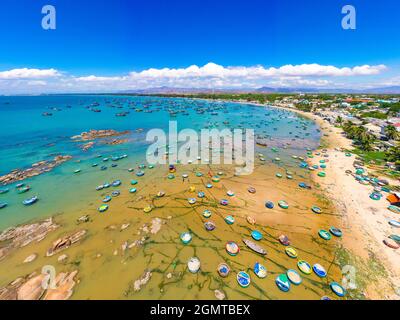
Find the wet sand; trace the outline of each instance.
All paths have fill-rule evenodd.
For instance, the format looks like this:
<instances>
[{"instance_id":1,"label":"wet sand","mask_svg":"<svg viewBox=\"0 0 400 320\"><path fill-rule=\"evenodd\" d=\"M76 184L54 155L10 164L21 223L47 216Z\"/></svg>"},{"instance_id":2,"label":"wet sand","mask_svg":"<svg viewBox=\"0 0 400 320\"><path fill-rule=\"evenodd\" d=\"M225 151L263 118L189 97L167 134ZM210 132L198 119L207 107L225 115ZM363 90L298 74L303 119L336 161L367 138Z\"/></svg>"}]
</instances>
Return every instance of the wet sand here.
<instances>
[{"instance_id":1,"label":"wet sand","mask_svg":"<svg viewBox=\"0 0 400 320\"><path fill-rule=\"evenodd\" d=\"M102 215L96 211L99 201L92 202L88 208L66 213L55 220L63 226L42 241L18 250L1 262L1 268L8 271L1 276L0 285L5 285L18 277L41 269L42 265L55 265L57 272L79 270L78 282L71 299L214 299L214 289L222 290L228 299L319 299L324 295L331 295L328 282L341 280L339 267L335 262L335 251L340 240L334 239L328 242L318 237L318 230L337 224L337 217L328 203L316 190L303 190L297 186L300 181L311 183L309 173L295 166L285 168L294 172L294 180L274 177L276 172L286 173L284 169L271 162L262 163L257 160L255 172L251 176L235 177L231 167L178 166L175 180L168 180L165 168L147 169L145 177L139 178L127 172L123 180L122 195L110 202L110 209ZM276 237L285 233L299 253L299 258L307 261L312 265L320 262L328 272L328 277L322 280L314 274L303 276L303 283L299 286L293 286L289 293L282 293L275 284L275 277L289 269L296 269L297 259L289 258ZM57 238L81 229L88 229L88 236L82 241L52 257L45 257L45 253ZM265 238L258 243L267 250L268 255L264 257L252 252L243 245L242 239L250 239L250 232L255 229L261 231ZM253 282L249 288L243 289L236 283L236 273L242 270L248 271ZM187 269L187 260L196 255L201 261L201 272L192 275ZM151 270L151 279L138 293L134 289L134 282L147 270ZM267 279L258 279L252 270L255 262L260 262L266 266L268 274ZM229 256L225 250L226 241L236 241L242 251L235 257ZM153 234L142 227L150 224L154 218L161 218L163 222L160 232ZM228 278L221 278L215 270L220 262L227 262L232 270ZM213 189L206 189L204 185L212 180L207 175L210 171L214 174L219 171L225 172L219 183L214 183ZM192 243L185 245L180 242L179 234L189 230L193 235ZM130 178L139 180L137 195L128 193ZM207 196L191 206L186 200L190 197L195 197L201 189ZM137 240L144 240L143 246L122 250L123 243L131 244ZM75 220L85 214L90 214L91 221L77 226ZM217 228L210 232L206 231L203 224L208 220L215 222ZM324 215L314 215L310 209L311 205L319 205L324 211ZM237 221L231 227L222 220L226 215L233 215ZM33 263L23 264L23 260L32 253L40 255ZM277 206L277 200L286 200L290 206L286 211ZM245 219L248 214L257 220L256 226L251 226ZM276 206L272 211L264 206L266 200L274 201ZM68 261L64 264L56 261L61 254L68 254ZM203 218L202 213L207 208L214 214L208 219ZM154 205L153 211L147 215L142 209L148 205ZM229 198L230 204L225 207L218 203L222 198ZM237 194L230 199L225 193L229 188ZM256 194L249 194L247 188L251 185L257 189ZM163 189L167 194L162 198L157 198L156 193ZM181 176L184 172L189 174L189 178L183 183ZM195 177L195 171L202 171L205 177ZM121 232L121 225L130 223L129 227ZM196 186L196 194L189 191L190 186Z\"/></svg>"},{"instance_id":2,"label":"wet sand","mask_svg":"<svg viewBox=\"0 0 400 320\"><path fill-rule=\"evenodd\" d=\"M320 184L323 190L332 200L340 216L340 223L345 235L343 239L343 246L353 254L370 264L382 265L386 272L379 270L375 271L373 266L368 270L369 276L364 293L367 298L374 299L400 299L400 252L384 245L383 240L392 234L396 234L397 230L389 225L388 221L392 219L399 220L399 215L387 210L389 204L384 197L377 202L368 197L374 191L372 186L361 185L352 176L345 173L346 170L354 170L353 163L356 156L347 157L341 149L352 150L351 141L342 135L342 130L334 126L317 116L300 111L296 112L312 119L320 126L324 133L323 141L326 145L330 157L326 171L327 175L325 178L320 178L314 172L313 179ZM317 164L321 157L317 157L312 162ZM398 181L390 181L396 185L400 185ZM367 166L368 172L375 172ZM368 267L361 264L359 268Z\"/></svg>"}]
</instances>

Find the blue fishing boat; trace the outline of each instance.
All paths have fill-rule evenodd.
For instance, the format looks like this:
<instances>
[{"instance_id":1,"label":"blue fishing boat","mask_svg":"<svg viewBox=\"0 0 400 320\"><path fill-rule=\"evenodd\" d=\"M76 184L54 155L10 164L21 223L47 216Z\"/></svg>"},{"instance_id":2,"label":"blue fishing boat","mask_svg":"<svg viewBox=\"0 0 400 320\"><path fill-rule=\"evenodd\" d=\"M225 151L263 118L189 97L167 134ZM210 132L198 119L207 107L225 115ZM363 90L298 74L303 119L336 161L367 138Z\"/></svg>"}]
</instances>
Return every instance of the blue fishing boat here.
<instances>
[{"instance_id":1,"label":"blue fishing boat","mask_svg":"<svg viewBox=\"0 0 400 320\"><path fill-rule=\"evenodd\" d=\"M4 203L0 203L0 209L2 209L8 206L8 204L3 202Z\"/></svg>"},{"instance_id":2,"label":"blue fishing boat","mask_svg":"<svg viewBox=\"0 0 400 320\"><path fill-rule=\"evenodd\" d=\"M7 188L5 189L0 189L0 194L5 194L9 192L9 189Z\"/></svg>"},{"instance_id":3,"label":"blue fishing boat","mask_svg":"<svg viewBox=\"0 0 400 320\"><path fill-rule=\"evenodd\" d=\"M34 204L39 200L37 196L34 196L30 198L23 201L23 203L25 206L29 206Z\"/></svg>"}]
</instances>

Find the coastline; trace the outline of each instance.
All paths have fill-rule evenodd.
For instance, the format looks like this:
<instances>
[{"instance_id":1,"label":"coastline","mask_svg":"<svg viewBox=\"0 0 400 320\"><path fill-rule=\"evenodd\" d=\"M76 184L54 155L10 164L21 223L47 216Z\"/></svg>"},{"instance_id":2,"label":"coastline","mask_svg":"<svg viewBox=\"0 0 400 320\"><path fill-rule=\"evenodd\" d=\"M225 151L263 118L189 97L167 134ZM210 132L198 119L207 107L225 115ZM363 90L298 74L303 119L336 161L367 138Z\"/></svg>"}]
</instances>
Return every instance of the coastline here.
<instances>
[{"instance_id":1,"label":"coastline","mask_svg":"<svg viewBox=\"0 0 400 320\"><path fill-rule=\"evenodd\" d=\"M359 185L352 177L345 174L345 170L353 168L354 157L347 157L333 146L350 147L350 141L342 136L339 129L329 125L320 118L298 110L271 106L299 114L316 122L325 136L321 137L328 142L329 160L325 178L320 178L312 171L291 181L274 177L276 172L287 170L298 170L298 166L281 167L257 166L255 175L251 179L234 177L228 168L214 166L212 172L225 171L221 183L209 192L209 202L199 203L198 209L188 206L185 200L192 196L188 183L172 183L166 179L164 170L156 169L140 181L141 189L138 196L123 195L114 201L115 205L105 216L99 216L92 203L74 212L69 212L58 219L62 227L40 243L21 249L4 262L15 277L32 272L32 266L36 270L49 260L64 271L74 272L80 264L78 287L72 298L77 299L97 298L98 279L109 285L109 291L102 293L101 298L125 298L120 294L126 289L130 297L147 299L150 291L157 292L156 280L166 287L171 285L171 290L160 291L159 298L186 297L193 294L185 291L184 285L191 285L190 279L186 279L178 289L172 285L185 272L184 265L175 261L184 261L193 254L198 255L204 262L204 271L212 275L216 266L224 258L223 241L234 240L240 243L242 235L250 230L246 222L246 215L251 214L257 218L259 228L268 235L265 244L270 253L268 264L272 275L292 266L276 238L283 232L287 233L303 258L311 262L320 262L329 267L329 279L340 282L341 276L337 255L344 247L354 255L368 261L375 259L382 261L385 268L391 270L390 280L398 287L398 277L395 273L395 261L384 254L386 247L377 240L380 234L375 234L373 219L364 216L365 206L382 205L382 213L389 215L384 201L374 202L368 198L370 187ZM89 230L88 239L67 250L69 263L60 262L56 257L46 258L41 254L48 250L52 242L63 236L72 234L82 227ZM269 278L270 283L257 282L260 286L268 285L268 291L251 290L247 293L234 290L235 282L231 280L222 287L230 299L244 296L261 299L285 298ZM237 226L227 227L224 222L225 208L218 208L218 200L225 196L226 190L236 190L236 196L232 201L233 206L230 210L239 222ZM378 284L374 283L365 288L365 297L373 299L382 299L393 292L389 281L378 278ZM216 210L214 218L219 227L217 236L210 238L203 228L202 210L210 206ZM132 293L125 283L141 277L149 267L153 272L154 282L142 292ZM328 228L331 224L344 230L344 238L326 243L314 236L320 228ZM328 292L323 283L309 283L306 288L296 288L302 299L313 299ZM180 231L191 230L202 237L182 251L177 241ZM285 199L292 205L288 210L265 211L265 195L274 202ZM154 218L161 219L163 227L159 235L148 235L147 226L152 224ZM100 266L106 263L114 270L123 272L123 281L116 285L112 274ZM298 181L313 181L313 192L297 189ZM202 189L209 178L192 177L190 184ZM319 205L324 211L324 215L308 215L311 205ZM151 202L155 206L151 216L143 216L143 208ZM205 293L198 290L192 297L210 300L212 292ZM31 253L38 254L38 258L31 264L20 264ZM254 257L244 250L243 258L249 266L255 262ZM83 225L77 226L76 220L88 212L90 219ZM250 196L247 190L249 184L257 188L257 194ZM238 271L245 266L232 259L232 267ZM159 199L154 195L160 190L168 191L166 197ZM149 253L157 258L148 263L147 258ZM207 172L211 167L195 166L201 170ZM208 280L219 283L218 278L206 276ZM353 201L353 195L357 192L360 203ZM129 185L128 177L124 176L122 185ZM160 253L158 248L166 249L168 257ZM173 277L174 281L164 278L166 272ZM232 102L264 106L256 103L232 101ZM139 242L141 249L130 246ZM138 267L129 268L131 261ZM180 174L188 169L178 168ZM325 202L325 195L329 196L330 202ZM310 162L320 160L317 155ZM394 295L390 295L391 299L399 299Z\"/></svg>"},{"instance_id":2,"label":"coastline","mask_svg":"<svg viewBox=\"0 0 400 320\"><path fill-rule=\"evenodd\" d=\"M391 233L387 220L398 218L395 213L390 212L387 208L388 204L384 198L379 201L373 201L368 197L373 190L372 186L361 185L350 175L344 172L353 169L354 156L348 157L340 149L352 150L351 141L342 135L342 130L332 125L316 115L298 110L275 106L271 107L278 108L294 112L315 121L319 126L323 134L322 141L328 142L326 148L329 155L329 162L326 170L327 176L322 179L317 176L316 172L312 173L313 180L321 185L322 189L329 197L340 214L344 233L343 244L346 249L366 260L377 260L386 268L388 279L378 278L376 282L368 284L365 291L366 298L375 299L400 299L400 253L385 246L382 241Z\"/></svg>"}]
</instances>

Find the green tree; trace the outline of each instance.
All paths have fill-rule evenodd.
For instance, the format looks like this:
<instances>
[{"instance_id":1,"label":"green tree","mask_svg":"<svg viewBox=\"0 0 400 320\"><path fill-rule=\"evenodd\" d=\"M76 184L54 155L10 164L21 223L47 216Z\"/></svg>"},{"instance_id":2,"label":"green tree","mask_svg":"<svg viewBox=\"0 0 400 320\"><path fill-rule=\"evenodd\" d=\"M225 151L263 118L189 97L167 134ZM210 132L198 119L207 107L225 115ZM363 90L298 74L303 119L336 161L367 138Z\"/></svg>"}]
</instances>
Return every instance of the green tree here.
<instances>
[{"instance_id":1,"label":"green tree","mask_svg":"<svg viewBox=\"0 0 400 320\"><path fill-rule=\"evenodd\" d=\"M386 135L389 139L393 139L394 140L398 139L399 135L397 130L395 126L391 125L389 125L385 127L385 131Z\"/></svg>"}]
</instances>

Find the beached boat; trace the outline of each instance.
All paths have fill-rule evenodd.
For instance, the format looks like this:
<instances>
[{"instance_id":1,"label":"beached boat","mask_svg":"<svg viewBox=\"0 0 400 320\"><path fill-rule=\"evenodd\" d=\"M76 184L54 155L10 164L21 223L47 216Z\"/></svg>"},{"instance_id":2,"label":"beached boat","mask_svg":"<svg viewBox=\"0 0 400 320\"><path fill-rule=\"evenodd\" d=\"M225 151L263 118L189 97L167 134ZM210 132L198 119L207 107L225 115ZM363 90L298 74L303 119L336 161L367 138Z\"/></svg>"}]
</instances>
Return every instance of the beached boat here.
<instances>
[{"instance_id":1,"label":"beached boat","mask_svg":"<svg viewBox=\"0 0 400 320\"><path fill-rule=\"evenodd\" d=\"M296 250L292 247L286 247L285 250L286 254L290 257L293 258L297 258L298 255Z\"/></svg>"},{"instance_id":2,"label":"beached boat","mask_svg":"<svg viewBox=\"0 0 400 320\"><path fill-rule=\"evenodd\" d=\"M191 242L192 238L191 234L189 232L185 232L181 234L180 237L181 240L183 244L187 244Z\"/></svg>"},{"instance_id":3,"label":"beached boat","mask_svg":"<svg viewBox=\"0 0 400 320\"><path fill-rule=\"evenodd\" d=\"M225 219L224 219L227 224L230 225L234 224L235 220L234 217L229 215L230 216L225 217Z\"/></svg>"},{"instance_id":4,"label":"beached boat","mask_svg":"<svg viewBox=\"0 0 400 320\"><path fill-rule=\"evenodd\" d=\"M338 296L340 297L344 297L346 294L346 290L339 284L335 282L331 282L333 283L330 283L330 287L333 292Z\"/></svg>"},{"instance_id":5,"label":"beached boat","mask_svg":"<svg viewBox=\"0 0 400 320\"><path fill-rule=\"evenodd\" d=\"M388 247L396 250L400 248L400 245L394 240L390 238L387 238L383 240L383 243Z\"/></svg>"},{"instance_id":6,"label":"beached boat","mask_svg":"<svg viewBox=\"0 0 400 320\"><path fill-rule=\"evenodd\" d=\"M263 238L262 234L260 234L262 233L256 230L254 230L251 232L251 236L254 240L259 241Z\"/></svg>"},{"instance_id":7,"label":"beached boat","mask_svg":"<svg viewBox=\"0 0 400 320\"><path fill-rule=\"evenodd\" d=\"M113 184L110 184L114 187L117 187L121 185L122 184L121 180L117 180L111 183Z\"/></svg>"},{"instance_id":8,"label":"beached boat","mask_svg":"<svg viewBox=\"0 0 400 320\"><path fill-rule=\"evenodd\" d=\"M313 266L313 270L316 275L322 278L325 278L327 275L327 273L324 267L319 264L314 264Z\"/></svg>"},{"instance_id":9,"label":"beached boat","mask_svg":"<svg viewBox=\"0 0 400 320\"><path fill-rule=\"evenodd\" d=\"M101 214L102 213L108 210L109 206L107 205L103 205L99 207L98 210Z\"/></svg>"},{"instance_id":10,"label":"beached boat","mask_svg":"<svg viewBox=\"0 0 400 320\"><path fill-rule=\"evenodd\" d=\"M267 275L267 270L264 265L263 265L258 262L256 262L253 269L254 272L257 276L258 277L262 279L266 277Z\"/></svg>"},{"instance_id":11,"label":"beached boat","mask_svg":"<svg viewBox=\"0 0 400 320\"><path fill-rule=\"evenodd\" d=\"M313 206L311 209L314 213L319 214L323 213L322 212L322 209L316 206Z\"/></svg>"},{"instance_id":12,"label":"beached boat","mask_svg":"<svg viewBox=\"0 0 400 320\"><path fill-rule=\"evenodd\" d=\"M240 251L240 249L238 245L234 242L232 241L228 241L225 247L225 248L228 254L232 256L236 256Z\"/></svg>"},{"instance_id":13,"label":"beached boat","mask_svg":"<svg viewBox=\"0 0 400 320\"><path fill-rule=\"evenodd\" d=\"M254 252L258 253L262 255L266 255L267 254L266 250L265 250L260 246L252 241L251 240L243 239L243 241L247 247L254 251Z\"/></svg>"},{"instance_id":14,"label":"beached boat","mask_svg":"<svg viewBox=\"0 0 400 320\"><path fill-rule=\"evenodd\" d=\"M284 292L288 292L290 289L290 282L286 274L281 274L275 279L276 284L280 290Z\"/></svg>"},{"instance_id":15,"label":"beached boat","mask_svg":"<svg viewBox=\"0 0 400 320\"><path fill-rule=\"evenodd\" d=\"M289 269L286 274L291 283L295 284L296 285L300 285L302 283L302 279L300 275L296 270L290 269Z\"/></svg>"},{"instance_id":16,"label":"beached boat","mask_svg":"<svg viewBox=\"0 0 400 320\"><path fill-rule=\"evenodd\" d=\"M400 228L400 221L393 220L389 220L388 223L392 226L398 228Z\"/></svg>"},{"instance_id":17,"label":"beached boat","mask_svg":"<svg viewBox=\"0 0 400 320\"><path fill-rule=\"evenodd\" d=\"M273 209L274 207L274 203L270 201L268 201L265 203L265 207L269 209Z\"/></svg>"},{"instance_id":18,"label":"beached boat","mask_svg":"<svg viewBox=\"0 0 400 320\"><path fill-rule=\"evenodd\" d=\"M319 232L318 233L321 238L325 240L329 240L331 239L331 235L328 231L324 230L319 230Z\"/></svg>"},{"instance_id":19,"label":"beached boat","mask_svg":"<svg viewBox=\"0 0 400 320\"><path fill-rule=\"evenodd\" d=\"M230 268L226 263L222 263L218 265L217 270L218 274L222 277L224 278L228 276L230 272Z\"/></svg>"},{"instance_id":20,"label":"beached boat","mask_svg":"<svg viewBox=\"0 0 400 320\"><path fill-rule=\"evenodd\" d=\"M333 235L337 237L341 237L342 236L342 232L341 230L337 228L332 226L331 228L330 226L329 232Z\"/></svg>"},{"instance_id":21,"label":"beached boat","mask_svg":"<svg viewBox=\"0 0 400 320\"><path fill-rule=\"evenodd\" d=\"M290 245L290 241L288 237L289 236L284 235L280 235L278 239L281 244L285 246L289 246Z\"/></svg>"},{"instance_id":22,"label":"beached boat","mask_svg":"<svg viewBox=\"0 0 400 320\"><path fill-rule=\"evenodd\" d=\"M301 261L298 261L297 265L300 271L307 275L311 274L311 267L309 263L303 260L299 260Z\"/></svg>"},{"instance_id":23,"label":"beached boat","mask_svg":"<svg viewBox=\"0 0 400 320\"><path fill-rule=\"evenodd\" d=\"M241 287L246 288L250 285L251 281L249 274L248 274L244 271L240 271L237 275L237 281Z\"/></svg>"},{"instance_id":24,"label":"beached boat","mask_svg":"<svg viewBox=\"0 0 400 320\"><path fill-rule=\"evenodd\" d=\"M288 203L286 201L282 200L278 202L279 207L281 207L283 209L288 209L289 207Z\"/></svg>"},{"instance_id":25,"label":"beached boat","mask_svg":"<svg viewBox=\"0 0 400 320\"><path fill-rule=\"evenodd\" d=\"M204 209L203 216L203 217L208 218L210 218L212 214L210 210L206 209L205 211Z\"/></svg>"},{"instance_id":26,"label":"beached boat","mask_svg":"<svg viewBox=\"0 0 400 320\"><path fill-rule=\"evenodd\" d=\"M192 273L197 273L200 269L201 264L200 260L196 257L191 257L193 258L190 258L187 265L188 265L188 270Z\"/></svg>"},{"instance_id":27,"label":"beached boat","mask_svg":"<svg viewBox=\"0 0 400 320\"><path fill-rule=\"evenodd\" d=\"M210 221L206 221L204 225L206 230L209 231L213 231L216 227L215 223Z\"/></svg>"}]
</instances>

